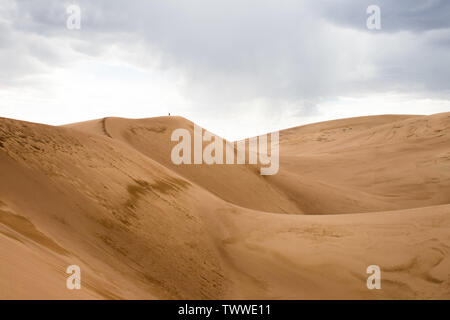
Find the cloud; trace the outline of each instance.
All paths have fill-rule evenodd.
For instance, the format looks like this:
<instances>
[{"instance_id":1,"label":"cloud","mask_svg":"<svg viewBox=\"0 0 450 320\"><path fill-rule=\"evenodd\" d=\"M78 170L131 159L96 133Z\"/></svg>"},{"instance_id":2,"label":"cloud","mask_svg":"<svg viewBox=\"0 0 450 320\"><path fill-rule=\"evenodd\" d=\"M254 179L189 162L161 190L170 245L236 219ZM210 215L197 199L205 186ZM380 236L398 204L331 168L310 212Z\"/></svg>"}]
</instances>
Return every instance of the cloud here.
<instances>
[{"instance_id":1,"label":"cloud","mask_svg":"<svg viewBox=\"0 0 450 320\"><path fill-rule=\"evenodd\" d=\"M450 11L450 2L443 0L398 0L394 1L390 0L362 0L358 1L352 0L327 0L323 1L316 1L314 8L328 20L343 26L366 31L366 10L369 5L376 5L380 8L382 21L382 27L381 32L398 32L402 31L419 32L450 28L450 20L447 18Z\"/></svg>"},{"instance_id":2,"label":"cloud","mask_svg":"<svg viewBox=\"0 0 450 320\"><path fill-rule=\"evenodd\" d=\"M243 121L235 121L239 117L264 131L256 122L272 128L285 125L293 119L319 117L331 117L340 113L330 101L348 102L344 97L359 99L376 95L397 94L406 99L427 99L450 100L450 71L448 1L376 1L381 8L382 30L366 30L366 7L374 1L299 1L289 0L219 1L193 0L180 2L175 0L155 1L136 0L126 4L118 0L77 1L82 10L82 29L74 31L66 28L66 6L74 1L45 0L40 2L29 0L12 1L4 0L0 6L0 68L5 71L0 78L0 88L25 84L56 89L58 81L72 73L91 78L98 92L109 92L101 86L112 85L119 90L103 97L105 104L114 108L95 107L106 111L121 109L117 101L125 102L122 97L133 96L135 114L143 114L144 106L165 103L161 108L193 117L197 121L221 126L218 119L228 124L233 121L241 125ZM121 86L111 83L111 79L117 79L125 74L129 77ZM358 113L377 113L373 104ZM94 74L79 65L103 70ZM81 84L76 87L99 97ZM394 107L391 112L406 113Z\"/></svg>"}]
</instances>

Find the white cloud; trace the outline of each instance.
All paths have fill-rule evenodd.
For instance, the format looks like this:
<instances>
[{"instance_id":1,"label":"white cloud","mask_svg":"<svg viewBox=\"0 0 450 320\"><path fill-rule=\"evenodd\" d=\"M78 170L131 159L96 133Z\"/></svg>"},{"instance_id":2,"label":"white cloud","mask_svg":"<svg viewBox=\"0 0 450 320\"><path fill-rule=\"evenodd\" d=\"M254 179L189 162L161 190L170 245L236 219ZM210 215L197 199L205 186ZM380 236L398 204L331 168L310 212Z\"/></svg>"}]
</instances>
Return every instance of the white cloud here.
<instances>
[{"instance_id":1,"label":"white cloud","mask_svg":"<svg viewBox=\"0 0 450 320\"><path fill-rule=\"evenodd\" d=\"M122 1L79 1L82 11L82 29L77 31L66 30L65 2L53 0L37 1L24 0L18 1L4 0L0 7L0 115L33 121L58 124L106 116L149 117L171 113L185 116L215 132L229 138L239 138L312 121L379 113L425 113L449 111L450 61L448 35L445 22L433 23L432 15L441 20L442 14L436 4L402 13L399 6L383 4L382 13L389 19L396 15L404 23L378 33L364 29L366 14L359 3L344 1L337 8L334 2L294 1L206 1L200 0L180 1L134 1L125 6Z\"/></svg>"}]
</instances>

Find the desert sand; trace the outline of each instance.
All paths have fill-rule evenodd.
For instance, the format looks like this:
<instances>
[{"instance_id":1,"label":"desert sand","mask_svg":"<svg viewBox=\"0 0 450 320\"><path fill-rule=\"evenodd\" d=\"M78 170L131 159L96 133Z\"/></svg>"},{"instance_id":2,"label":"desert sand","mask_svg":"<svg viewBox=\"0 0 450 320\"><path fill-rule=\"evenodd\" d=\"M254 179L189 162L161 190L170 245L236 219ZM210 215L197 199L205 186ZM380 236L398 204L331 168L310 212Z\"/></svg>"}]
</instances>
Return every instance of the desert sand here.
<instances>
[{"instance_id":1,"label":"desert sand","mask_svg":"<svg viewBox=\"0 0 450 320\"><path fill-rule=\"evenodd\" d=\"M185 118L174 116L143 119L106 118L63 126L52 126L0 118L0 299L419 299L450 299L450 112L428 116L410 115L384 115L335 120L287 129L280 132L280 168L277 175L261 177L257 165L174 165L169 155L175 143L170 140L173 129L184 128L192 132L194 124ZM81 290L66 289L66 267L73 264L81 266ZM369 290L366 286L368 265L378 265L381 269L381 290Z\"/></svg>"}]
</instances>

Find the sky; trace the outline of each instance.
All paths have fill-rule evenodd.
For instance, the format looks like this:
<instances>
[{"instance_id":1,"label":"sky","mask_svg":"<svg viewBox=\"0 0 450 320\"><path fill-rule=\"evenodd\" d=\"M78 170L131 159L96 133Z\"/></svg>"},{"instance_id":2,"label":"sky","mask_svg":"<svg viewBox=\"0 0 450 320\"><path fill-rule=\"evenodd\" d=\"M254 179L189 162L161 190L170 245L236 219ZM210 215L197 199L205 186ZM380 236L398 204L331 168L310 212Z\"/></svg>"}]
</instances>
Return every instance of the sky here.
<instances>
[{"instance_id":1,"label":"sky","mask_svg":"<svg viewBox=\"0 0 450 320\"><path fill-rule=\"evenodd\" d=\"M181 115L230 141L308 123L348 117L382 114L430 114L450 111L450 0L326 0L322 1L278 0L184 0L94 0L63 1L59 0L0 0L0 116L55 125L63 124L110 116L137 118L171 115ZM366 10L371 4L380 7L380 29L368 29L366 20L373 15ZM66 12L71 4L80 7L80 28L67 28L67 22L73 12Z\"/></svg>"}]
</instances>

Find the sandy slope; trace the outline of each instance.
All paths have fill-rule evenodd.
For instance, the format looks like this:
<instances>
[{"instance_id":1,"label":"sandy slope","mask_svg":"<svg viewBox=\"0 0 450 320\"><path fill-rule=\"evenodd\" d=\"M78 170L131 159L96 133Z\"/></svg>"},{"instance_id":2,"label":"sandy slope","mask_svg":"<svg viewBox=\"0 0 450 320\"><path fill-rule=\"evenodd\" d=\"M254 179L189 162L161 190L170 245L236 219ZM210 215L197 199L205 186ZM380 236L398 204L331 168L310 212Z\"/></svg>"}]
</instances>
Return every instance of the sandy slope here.
<instances>
[{"instance_id":1,"label":"sandy slope","mask_svg":"<svg viewBox=\"0 0 450 320\"><path fill-rule=\"evenodd\" d=\"M60 127L48 126L0 118L0 260L0 298L84 298L91 299L150 298L450 298L450 113L430 116L378 116L337 120L284 130L280 134L280 170L277 175L261 177L257 166L231 165L173 165L170 158L172 130L179 128L193 129L193 123L181 117L163 117L137 120L108 118ZM65 286L67 265L78 264L82 270L82 289L70 291ZM382 272L382 290L368 290L366 268L372 264L380 265Z\"/></svg>"}]
</instances>

